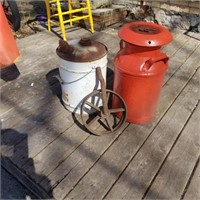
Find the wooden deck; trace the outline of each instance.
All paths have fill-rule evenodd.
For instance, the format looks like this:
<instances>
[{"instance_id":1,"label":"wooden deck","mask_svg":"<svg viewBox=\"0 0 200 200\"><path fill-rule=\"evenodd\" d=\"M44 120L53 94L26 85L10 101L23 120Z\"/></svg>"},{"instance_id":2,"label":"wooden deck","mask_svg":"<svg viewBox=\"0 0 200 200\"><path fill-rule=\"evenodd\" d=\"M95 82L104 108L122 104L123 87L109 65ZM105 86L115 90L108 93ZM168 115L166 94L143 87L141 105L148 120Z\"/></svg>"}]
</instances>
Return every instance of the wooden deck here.
<instances>
[{"instance_id":1,"label":"wooden deck","mask_svg":"<svg viewBox=\"0 0 200 200\"><path fill-rule=\"evenodd\" d=\"M60 199L193 199L200 199L200 168L199 164L200 144L200 107L199 103L200 95L199 89L200 57L200 36L194 33L185 33L179 30L172 31L174 40L162 49L170 56L169 69L166 74L160 100L155 119L143 125L138 125L126 123L118 132L104 136L94 136L85 131L78 116L74 116L63 107L60 101L61 92L59 83L52 76L58 72L58 61L55 50L58 45L58 37L48 31L44 31L17 41L21 56L16 65L21 74L17 79L7 82L1 79L1 123L2 133L1 137L2 165L34 193L38 198L47 199L51 198ZM109 60L108 67L113 70L113 58L120 47L116 28L109 28L102 32L90 33L84 29L76 28L68 31L67 35L69 39L88 36L107 45L109 52ZM108 81L112 82L113 75L110 71L108 75Z\"/></svg>"}]
</instances>

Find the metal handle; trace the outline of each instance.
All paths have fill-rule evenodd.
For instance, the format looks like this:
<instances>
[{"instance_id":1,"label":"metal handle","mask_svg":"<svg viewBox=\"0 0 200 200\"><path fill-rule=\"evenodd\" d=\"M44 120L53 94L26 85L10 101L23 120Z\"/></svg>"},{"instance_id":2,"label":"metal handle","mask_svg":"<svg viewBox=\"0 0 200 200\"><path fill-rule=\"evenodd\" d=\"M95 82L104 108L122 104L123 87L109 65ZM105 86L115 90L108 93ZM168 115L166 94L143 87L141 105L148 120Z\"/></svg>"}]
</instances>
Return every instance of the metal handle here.
<instances>
[{"instance_id":1,"label":"metal handle","mask_svg":"<svg viewBox=\"0 0 200 200\"><path fill-rule=\"evenodd\" d=\"M124 41L122 40L120 40L120 50L124 48Z\"/></svg>"},{"instance_id":2,"label":"metal handle","mask_svg":"<svg viewBox=\"0 0 200 200\"><path fill-rule=\"evenodd\" d=\"M161 56L154 58L152 58L146 61L142 68L143 71L148 71L154 63L162 61L166 64L169 59L169 58L166 54L162 54Z\"/></svg>"},{"instance_id":3,"label":"metal handle","mask_svg":"<svg viewBox=\"0 0 200 200\"><path fill-rule=\"evenodd\" d=\"M57 79L60 83L61 85L65 83L64 82L59 75L54 75L53 77Z\"/></svg>"},{"instance_id":4,"label":"metal handle","mask_svg":"<svg viewBox=\"0 0 200 200\"><path fill-rule=\"evenodd\" d=\"M101 69L102 68L98 67L96 69L97 76L100 82L101 86L102 95L103 111L105 115L109 115L109 112L107 102L106 88L106 84L102 74Z\"/></svg>"}]
</instances>

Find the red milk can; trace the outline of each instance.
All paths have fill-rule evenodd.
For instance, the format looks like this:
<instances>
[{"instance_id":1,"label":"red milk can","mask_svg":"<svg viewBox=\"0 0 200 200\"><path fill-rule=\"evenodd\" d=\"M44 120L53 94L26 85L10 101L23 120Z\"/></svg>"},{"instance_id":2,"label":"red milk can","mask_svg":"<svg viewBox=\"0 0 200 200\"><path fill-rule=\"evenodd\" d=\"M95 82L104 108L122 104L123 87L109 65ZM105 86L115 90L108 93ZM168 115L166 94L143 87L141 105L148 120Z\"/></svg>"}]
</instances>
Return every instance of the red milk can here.
<instances>
[{"instance_id":1,"label":"red milk can","mask_svg":"<svg viewBox=\"0 0 200 200\"><path fill-rule=\"evenodd\" d=\"M162 46L168 43L172 40L172 35L167 29L160 25L147 22L134 22L125 25L119 30L118 34L121 39L120 44L120 49L115 58L114 62L115 66L114 71L114 84L113 88L124 100L127 106L127 121L134 123L144 123L150 120L154 117L162 86L165 73L168 67L168 58L166 54L161 52L161 46ZM117 106L118 102L113 98L113 107Z\"/></svg>"}]
</instances>

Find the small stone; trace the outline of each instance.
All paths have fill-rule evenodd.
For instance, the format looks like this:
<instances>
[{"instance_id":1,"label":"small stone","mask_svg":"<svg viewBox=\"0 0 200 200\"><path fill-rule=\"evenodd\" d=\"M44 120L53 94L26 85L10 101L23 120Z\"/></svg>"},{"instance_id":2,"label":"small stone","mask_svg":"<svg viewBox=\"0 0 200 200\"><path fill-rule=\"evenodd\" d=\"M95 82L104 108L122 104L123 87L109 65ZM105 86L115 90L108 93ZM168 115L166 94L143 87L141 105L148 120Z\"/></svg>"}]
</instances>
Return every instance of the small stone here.
<instances>
[{"instance_id":1,"label":"small stone","mask_svg":"<svg viewBox=\"0 0 200 200\"><path fill-rule=\"evenodd\" d=\"M188 17L190 18L189 19L191 26L195 26L199 24L200 24L200 21L199 16L193 15Z\"/></svg>"},{"instance_id":2,"label":"small stone","mask_svg":"<svg viewBox=\"0 0 200 200\"><path fill-rule=\"evenodd\" d=\"M155 21L154 17L150 16L147 16L147 17L143 19L147 22L154 22Z\"/></svg>"},{"instance_id":3,"label":"small stone","mask_svg":"<svg viewBox=\"0 0 200 200\"><path fill-rule=\"evenodd\" d=\"M153 9L155 15L155 19L158 23L159 24L160 24L169 28L173 28L173 25L171 23L171 17L166 14L164 10L155 8L156 9Z\"/></svg>"},{"instance_id":4,"label":"small stone","mask_svg":"<svg viewBox=\"0 0 200 200\"><path fill-rule=\"evenodd\" d=\"M133 15L135 19L139 20L143 20L145 18L144 11L140 6L138 6L133 8L132 7L131 14L132 15Z\"/></svg>"},{"instance_id":5,"label":"small stone","mask_svg":"<svg viewBox=\"0 0 200 200\"><path fill-rule=\"evenodd\" d=\"M173 15L171 18L171 22L174 27L177 28L185 30L188 30L190 27L190 23L186 17L185 16Z\"/></svg>"}]
</instances>

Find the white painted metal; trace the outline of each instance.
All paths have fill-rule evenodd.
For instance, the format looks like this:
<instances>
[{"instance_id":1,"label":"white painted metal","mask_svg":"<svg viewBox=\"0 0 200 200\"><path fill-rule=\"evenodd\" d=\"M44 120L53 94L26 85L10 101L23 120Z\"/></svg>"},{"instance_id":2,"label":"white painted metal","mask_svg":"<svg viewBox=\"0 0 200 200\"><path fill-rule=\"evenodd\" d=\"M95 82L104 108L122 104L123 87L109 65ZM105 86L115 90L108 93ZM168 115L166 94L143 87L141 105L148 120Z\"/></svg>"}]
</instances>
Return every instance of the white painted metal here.
<instances>
[{"instance_id":1,"label":"white painted metal","mask_svg":"<svg viewBox=\"0 0 200 200\"><path fill-rule=\"evenodd\" d=\"M90 62L74 62L65 60L59 57L60 66L59 67L59 71L62 82L61 84L62 92L62 99L66 107L69 111L74 112L78 114L80 114L80 108L83 98L87 95L93 91L97 89L100 89L100 83L97 79L96 72L96 67L100 67L105 81L106 81L107 59L107 55L106 55L100 59Z\"/></svg>"}]
</instances>

